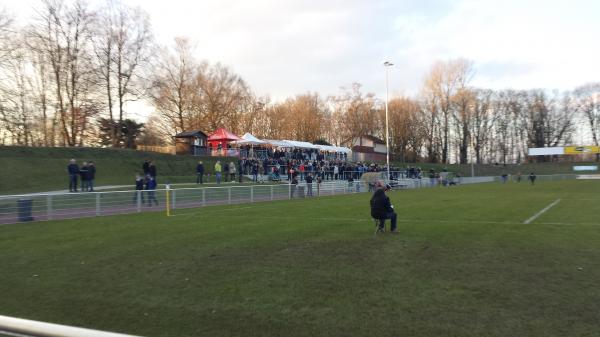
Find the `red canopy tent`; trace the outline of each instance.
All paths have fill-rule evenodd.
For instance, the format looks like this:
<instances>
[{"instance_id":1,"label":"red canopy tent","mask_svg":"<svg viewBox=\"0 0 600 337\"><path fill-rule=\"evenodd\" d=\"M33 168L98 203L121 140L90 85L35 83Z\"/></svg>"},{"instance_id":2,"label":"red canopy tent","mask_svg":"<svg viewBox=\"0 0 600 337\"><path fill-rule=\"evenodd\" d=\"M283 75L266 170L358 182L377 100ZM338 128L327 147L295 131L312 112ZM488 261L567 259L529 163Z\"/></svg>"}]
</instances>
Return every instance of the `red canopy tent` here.
<instances>
[{"instance_id":1,"label":"red canopy tent","mask_svg":"<svg viewBox=\"0 0 600 337\"><path fill-rule=\"evenodd\" d=\"M241 140L241 138L230 132L224 128L218 128L215 132L208 136L207 141L208 146L214 150L218 150L221 149L225 152L227 148L227 144L232 141Z\"/></svg>"}]
</instances>

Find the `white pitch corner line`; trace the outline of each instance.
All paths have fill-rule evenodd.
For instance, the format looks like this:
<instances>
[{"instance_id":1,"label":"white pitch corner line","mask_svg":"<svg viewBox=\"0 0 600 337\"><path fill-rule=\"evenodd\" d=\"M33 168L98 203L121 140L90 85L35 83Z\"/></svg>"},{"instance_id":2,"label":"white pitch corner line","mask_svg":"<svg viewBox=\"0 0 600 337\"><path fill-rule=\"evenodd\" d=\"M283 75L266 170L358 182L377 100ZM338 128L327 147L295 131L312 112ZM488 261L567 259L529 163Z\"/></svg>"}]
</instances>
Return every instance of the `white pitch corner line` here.
<instances>
[{"instance_id":1,"label":"white pitch corner line","mask_svg":"<svg viewBox=\"0 0 600 337\"><path fill-rule=\"evenodd\" d=\"M528 224L535 220L537 218L544 213L557 204L562 200L559 198L547 206L543 209L538 212L528 219L523 222L523 224Z\"/></svg>"}]
</instances>

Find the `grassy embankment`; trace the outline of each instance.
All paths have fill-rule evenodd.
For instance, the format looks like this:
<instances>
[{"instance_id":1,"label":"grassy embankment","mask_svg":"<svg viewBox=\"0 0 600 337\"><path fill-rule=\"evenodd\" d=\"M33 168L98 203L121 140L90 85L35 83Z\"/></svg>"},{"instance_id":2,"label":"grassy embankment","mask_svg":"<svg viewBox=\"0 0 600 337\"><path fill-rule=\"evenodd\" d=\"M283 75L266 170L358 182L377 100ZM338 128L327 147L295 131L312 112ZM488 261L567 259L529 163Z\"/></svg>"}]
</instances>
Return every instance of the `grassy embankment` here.
<instances>
[{"instance_id":1,"label":"grassy embankment","mask_svg":"<svg viewBox=\"0 0 600 337\"><path fill-rule=\"evenodd\" d=\"M195 169L198 159L203 161L207 172L212 172L216 160L221 158L198 158L190 156L179 156L130 150L91 148L42 148L20 147L0 147L0 194L6 194L47 191L68 189L68 181L66 169L69 159L75 158L80 166L83 161L94 161L97 171L95 184L99 186L104 185L133 185L135 173L142 173L142 165L145 159L153 160L157 168L159 184L169 182L174 183L195 182ZM214 181L214 176L209 177Z\"/></svg>"}]
</instances>

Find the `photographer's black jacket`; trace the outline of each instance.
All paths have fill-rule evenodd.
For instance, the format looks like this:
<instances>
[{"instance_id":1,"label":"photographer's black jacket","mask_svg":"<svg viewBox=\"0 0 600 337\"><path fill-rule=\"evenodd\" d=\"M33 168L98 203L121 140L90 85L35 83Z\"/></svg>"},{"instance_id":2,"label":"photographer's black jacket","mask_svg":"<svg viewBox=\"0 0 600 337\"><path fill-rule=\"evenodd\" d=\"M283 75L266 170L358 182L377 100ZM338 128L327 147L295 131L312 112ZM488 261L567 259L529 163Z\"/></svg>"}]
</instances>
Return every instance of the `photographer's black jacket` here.
<instances>
[{"instance_id":1,"label":"photographer's black jacket","mask_svg":"<svg viewBox=\"0 0 600 337\"><path fill-rule=\"evenodd\" d=\"M371 209L371 217L379 219L385 217L386 213L393 211L389 197L385 193L383 189L377 189L373 195L370 201Z\"/></svg>"}]
</instances>

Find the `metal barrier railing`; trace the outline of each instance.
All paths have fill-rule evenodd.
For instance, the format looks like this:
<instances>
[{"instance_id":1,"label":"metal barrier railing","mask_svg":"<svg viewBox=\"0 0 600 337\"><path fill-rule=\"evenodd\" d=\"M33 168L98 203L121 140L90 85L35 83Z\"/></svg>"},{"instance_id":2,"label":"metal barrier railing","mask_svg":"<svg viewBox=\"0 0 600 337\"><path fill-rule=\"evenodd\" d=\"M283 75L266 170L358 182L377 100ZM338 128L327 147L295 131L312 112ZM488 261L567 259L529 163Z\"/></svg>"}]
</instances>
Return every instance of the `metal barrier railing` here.
<instances>
[{"instance_id":1,"label":"metal barrier railing","mask_svg":"<svg viewBox=\"0 0 600 337\"><path fill-rule=\"evenodd\" d=\"M313 183L310 187L303 181L297 186L289 184L260 184L239 186L186 188L136 191L121 191L99 192L31 194L0 196L0 224L61 219L67 219L143 212L148 211L167 211L167 195L169 195L169 210L207 206L212 205L222 205L298 198L361 192L365 190L364 183L360 182L352 182L352 190L348 187L350 183L343 181L331 181L319 184Z\"/></svg>"},{"instance_id":2,"label":"metal barrier railing","mask_svg":"<svg viewBox=\"0 0 600 337\"><path fill-rule=\"evenodd\" d=\"M0 316L0 335L40 337L134 337L136 336L101 331L55 324L4 316Z\"/></svg>"},{"instance_id":3,"label":"metal barrier railing","mask_svg":"<svg viewBox=\"0 0 600 337\"><path fill-rule=\"evenodd\" d=\"M333 180L320 183L313 182L309 187L304 180L297 185L283 184L234 185L225 187L209 187L189 188L167 189L148 191L127 191L35 194L0 196L0 224L59 219L65 219L155 211L167 211L167 193L169 194L169 210L219 205L257 202L367 192L372 190L372 186L362 181ZM447 181L426 178L420 179L400 179L388 181L395 188L423 188L447 185L481 183L501 181L501 177L462 177ZM553 176L537 176L538 181L575 179L576 175L555 175ZM521 180L527 182L526 177Z\"/></svg>"}]
</instances>

